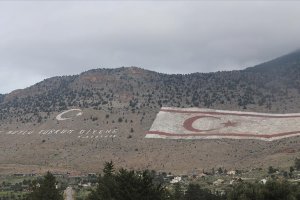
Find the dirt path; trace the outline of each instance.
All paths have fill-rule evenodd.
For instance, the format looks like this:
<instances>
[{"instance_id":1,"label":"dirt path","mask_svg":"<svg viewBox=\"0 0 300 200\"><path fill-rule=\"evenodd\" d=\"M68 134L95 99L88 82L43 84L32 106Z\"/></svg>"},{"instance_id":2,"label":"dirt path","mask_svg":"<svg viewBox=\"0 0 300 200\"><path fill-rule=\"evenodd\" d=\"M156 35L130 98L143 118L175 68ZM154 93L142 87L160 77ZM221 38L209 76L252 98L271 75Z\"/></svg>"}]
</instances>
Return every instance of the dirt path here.
<instances>
[{"instance_id":1,"label":"dirt path","mask_svg":"<svg viewBox=\"0 0 300 200\"><path fill-rule=\"evenodd\" d=\"M64 191L65 196L65 200L74 200L73 195L74 195L74 191L73 191L72 187L68 186L70 187L66 187L68 188Z\"/></svg>"}]
</instances>

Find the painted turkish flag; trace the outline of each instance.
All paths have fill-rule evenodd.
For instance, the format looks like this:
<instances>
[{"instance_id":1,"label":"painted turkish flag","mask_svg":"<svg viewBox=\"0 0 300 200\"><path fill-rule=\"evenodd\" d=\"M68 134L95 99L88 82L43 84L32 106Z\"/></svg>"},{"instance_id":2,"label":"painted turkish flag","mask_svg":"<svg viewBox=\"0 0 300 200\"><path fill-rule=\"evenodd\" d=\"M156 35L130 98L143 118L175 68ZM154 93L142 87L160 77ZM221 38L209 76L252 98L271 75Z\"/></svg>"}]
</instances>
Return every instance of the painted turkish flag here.
<instances>
[{"instance_id":1,"label":"painted turkish flag","mask_svg":"<svg viewBox=\"0 0 300 200\"><path fill-rule=\"evenodd\" d=\"M289 137L300 135L300 114L272 114L248 112L228 111L194 108L172 108L162 107L152 125L151 129L147 133L146 138L180 139L216 139L220 138L241 139L257 139L269 141Z\"/></svg>"}]
</instances>

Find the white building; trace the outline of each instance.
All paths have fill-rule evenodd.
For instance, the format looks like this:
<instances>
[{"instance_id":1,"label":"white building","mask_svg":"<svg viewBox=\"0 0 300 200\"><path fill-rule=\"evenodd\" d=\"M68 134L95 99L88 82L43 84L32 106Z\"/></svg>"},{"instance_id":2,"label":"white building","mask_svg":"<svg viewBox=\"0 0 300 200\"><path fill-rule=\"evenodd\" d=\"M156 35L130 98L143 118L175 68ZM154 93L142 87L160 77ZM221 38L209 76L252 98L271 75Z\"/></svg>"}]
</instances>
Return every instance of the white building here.
<instances>
[{"instance_id":1,"label":"white building","mask_svg":"<svg viewBox=\"0 0 300 200\"><path fill-rule=\"evenodd\" d=\"M174 177L170 182L172 184L180 182L182 179L181 177L177 176L178 177Z\"/></svg>"}]
</instances>

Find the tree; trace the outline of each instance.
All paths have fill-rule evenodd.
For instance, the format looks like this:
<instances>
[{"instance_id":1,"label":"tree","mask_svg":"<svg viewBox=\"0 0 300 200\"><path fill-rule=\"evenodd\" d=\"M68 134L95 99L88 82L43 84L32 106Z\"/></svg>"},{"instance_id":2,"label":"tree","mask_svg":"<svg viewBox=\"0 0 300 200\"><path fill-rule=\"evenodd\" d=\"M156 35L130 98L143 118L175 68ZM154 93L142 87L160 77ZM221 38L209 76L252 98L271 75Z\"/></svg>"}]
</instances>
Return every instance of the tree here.
<instances>
[{"instance_id":1,"label":"tree","mask_svg":"<svg viewBox=\"0 0 300 200\"><path fill-rule=\"evenodd\" d=\"M298 170L299 172L300 168L300 159L296 158L295 161L295 166L296 170Z\"/></svg>"},{"instance_id":2,"label":"tree","mask_svg":"<svg viewBox=\"0 0 300 200\"><path fill-rule=\"evenodd\" d=\"M222 198L222 196L215 195L210 192L209 190L205 189L201 189L199 184L189 184L185 195L185 200L221 200Z\"/></svg>"},{"instance_id":3,"label":"tree","mask_svg":"<svg viewBox=\"0 0 300 200\"><path fill-rule=\"evenodd\" d=\"M229 192L227 196L227 200L262 200L262 197L259 191L259 186L258 188L255 184L247 183L241 183L235 187ZM262 185L261 185L262 187L264 186Z\"/></svg>"},{"instance_id":4,"label":"tree","mask_svg":"<svg viewBox=\"0 0 300 200\"><path fill-rule=\"evenodd\" d=\"M130 199L131 200L161 200L165 199L165 191L163 187L159 184L157 185L153 183L153 178L150 173L149 171L137 172L133 171L129 171L125 169L120 169L120 170L116 175L116 180L118 189L117 190L117 198L115 199L122 200L126 200Z\"/></svg>"},{"instance_id":5,"label":"tree","mask_svg":"<svg viewBox=\"0 0 300 200\"><path fill-rule=\"evenodd\" d=\"M291 185L287 182L272 181L268 181L263 189L262 193L263 199L281 200L285 199L287 200L291 200L296 199L292 196L294 196L294 191L292 185Z\"/></svg>"},{"instance_id":6,"label":"tree","mask_svg":"<svg viewBox=\"0 0 300 200\"><path fill-rule=\"evenodd\" d=\"M118 120L119 124L120 123L123 121L122 117L119 117Z\"/></svg>"},{"instance_id":7,"label":"tree","mask_svg":"<svg viewBox=\"0 0 300 200\"><path fill-rule=\"evenodd\" d=\"M218 169L218 174L223 174L223 171L221 167Z\"/></svg>"},{"instance_id":8,"label":"tree","mask_svg":"<svg viewBox=\"0 0 300 200\"><path fill-rule=\"evenodd\" d=\"M175 183L174 186L174 190L171 196L172 198L172 200L182 200L184 199L184 195L182 189L182 187L180 183Z\"/></svg>"},{"instance_id":9,"label":"tree","mask_svg":"<svg viewBox=\"0 0 300 200\"><path fill-rule=\"evenodd\" d=\"M272 174L276 172L278 170L276 169L271 166L269 166L268 171L269 174Z\"/></svg>"},{"instance_id":10,"label":"tree","mask_svg":"<svg viewBox=\"0 0 300 200\"><path fill-rule=\"evenodd\" d=\"M291 166L290 169L290 173L293 173L294 171L294 167Z\"/></svg>"},{"instance_id":11,"label":"tree","mask_svg":"<svg viewBox=\"0 0 300 200\"><path fill-rule=\"evenodd\" d=\"M286 181L269 181L265 184L254 183L242 183L236 186L229 192L227 196L227 200L294 200L299 199L300 195L299 185L297 188L297 185L293 185Z\"/></svg>"},{"instance_id":12,"label":"tree","mask_svg":"<svg viewBox=\"0 0 300 200\"><path fill-rule=\"evenodd\" d=\"M30 200L62 200L63 198L62 193L57 189L56 188L56 182L57 184L55 177L49 172L47 172L47 173L43 178L40 183L34 186L33 187L33 192L29 194L27 199Z\"/></svg>"},{"instance_id":13,"label":"tree","mask_svg":"<svg viewBox=\"0 0 300 200\"><path fill-rule=\"evenodd\" d=\"M105 176L112 176L114 172L115 171L113 162L111 161L109 162L105 162L103 171Z\"/></svg>"},{"instance_id":14,"label":"tree","mask_svg":"<svg viewBox=\"0 0 300 200\"><path fill-rule=\"evenodd\" d=\"M105 162L103 171L104 175L103 176L99 175L98 180L98 185L95 191L92 191L88 198L90 200L114 200L115 190L116 186L114 174L115 170L114 171L114 166L112 161L108 162Z\"/></svg>"},{"instance_id":15,"label":"tree","mask_svg":"<svg viewBox=\"0 0 300 200\"><path fill-rule=\"evenodd\" d=\"M112 162L106 162L105 166L103 171L105 175L100 175L98 179L98 185L96 190L92 191L87 200L164 200L166 196L165 188L159 184L155 184L153 180L153 175L148 171L139 172L133 171L129 171L125 169L121 168L118 172L115 172Z\"/></svg>"}]
</instances>

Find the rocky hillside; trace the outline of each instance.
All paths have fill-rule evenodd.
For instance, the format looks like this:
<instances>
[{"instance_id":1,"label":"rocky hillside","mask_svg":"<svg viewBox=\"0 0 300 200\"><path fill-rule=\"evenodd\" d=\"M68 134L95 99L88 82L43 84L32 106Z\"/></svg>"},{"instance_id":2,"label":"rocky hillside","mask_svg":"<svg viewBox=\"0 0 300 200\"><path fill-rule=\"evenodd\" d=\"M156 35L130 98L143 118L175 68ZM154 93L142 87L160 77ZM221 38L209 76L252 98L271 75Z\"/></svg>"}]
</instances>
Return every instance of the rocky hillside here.
<instances>
[{"instance_id":1,"label":"rocky hillside","mask_svg":"<svg viewBox=\"0 0 300 200\"><path fill-rule=\"evenodd\" d=\"M274 74L287 76L288 75L293 75L293 74L295 71L299 73L300 53L300 49L298 50L293 52L289 54L282 56L270 61L260 64L256 66L247 68L248 71L261 72L270 73Z\"/></svg>"},{"instance_id":2,"label":"rocky hillside","mask_svg":"<svg viewBox=\"0 0 300 200\"><path fill-rule=\"evenodd\" d=\"M0 103L2 103L4 99L4 95L2 94L0 94Z\"/></svg>"},{"instance_id":3,"label":"rocky hillside","mask_svg":"<svg viewBox=\"0 0 300 200\"><path fill-rule=\"evenodd\" d=\"M4 133L10 130L42 130L71 128L75 130L102 129L120 129L118 137L112 140L81 140L75 135L66 136L62 135L57 136L45 134L22 137L23 133L10 135L0 134L0 169L8 169L7 165L29 166L47 166L67 168L88 171L95 171L106 160L112 160L121 165L136 168L142 168L149 167L157 170L186 171L196 168L205 169L220 166L231 168L239 168L255 166L265 167L271 165L287 167L300 152L299 144L300 138L296 137L273 142L268 142L248 140L237 140L187 141L144 139L145 131L149 129L155 117L161 106L188 107L201 107L231 110L239 110L278 113L300 112L300 50L293 53L245 70L213 73L200 73L169 75L146 70L135 67L111 69L95 69L74 76L52 77L25 89L14 91L4 96L0 94L0 132ZM68 122L58 122L55 118L60 112L72 108L79 108L83 110L83 116Z\"/></svg>"},{"instance_id":4,"label":"rocky hillside","mask_svg":"<svg viewBox=\"0 0 300 200\"><path fill-rule=\"evenodd\" d=\"M300 50L293 53L245 70L237 71L209 73L197 73L182 75L170 75L158 73L134 67L127 68L107 69L99 69L91 70L75 76L54 77L43 81L23 90L17 90L5 96L0 105L0 119L5 120L19 118L20 121L36 121L40 119L42 114L44 119L53 112L63 110L74 107L87 108L92 108L97 110L119 108L133 111L145 108L152 108L156 111L160 106L194 107L221 108L239 110L258 110L266 112L293 112L300 111L297 101L300 91Z\"/></svg>"}]
</instances>

